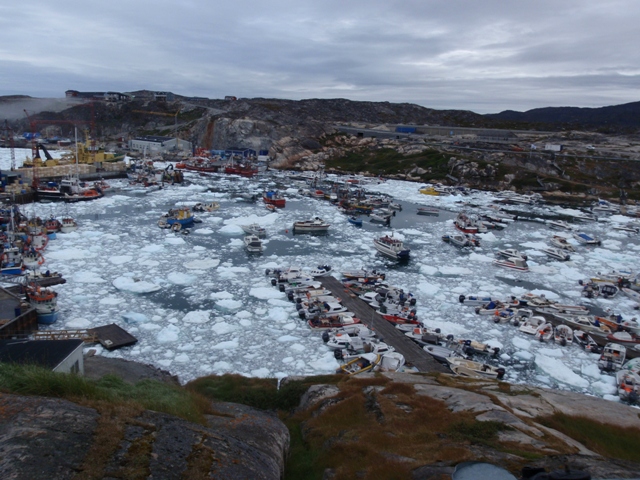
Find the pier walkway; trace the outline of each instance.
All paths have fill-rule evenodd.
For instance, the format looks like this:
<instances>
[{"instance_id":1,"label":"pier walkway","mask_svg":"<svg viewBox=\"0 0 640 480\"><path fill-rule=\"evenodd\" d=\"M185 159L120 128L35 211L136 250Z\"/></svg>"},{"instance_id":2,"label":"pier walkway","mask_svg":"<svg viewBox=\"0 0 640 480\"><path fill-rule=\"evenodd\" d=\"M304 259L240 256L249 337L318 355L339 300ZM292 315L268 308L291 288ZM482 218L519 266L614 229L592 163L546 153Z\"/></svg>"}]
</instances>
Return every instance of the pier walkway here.
<instances>
[{"instance_id":1,"label":"pier walkway","mask_svg":"<svg viewBox=\"0 0 640 480\"><path fill-rule=\"evenodd\" d=\"M449 369L435 360L418 345L401 331L395 328L393 324L385 319L371 308L367 303L355 296L351 296L339 280L331 276L317 278L326 289L331 291L334 296L341 299L341 303L357 316L363 324L376 331L378 337L383 339L387 344L393 346L397 352L401 353L405 358L406 363L415 367L421 372L439 372L450 373Z\"/></svg>"}]
</instances>

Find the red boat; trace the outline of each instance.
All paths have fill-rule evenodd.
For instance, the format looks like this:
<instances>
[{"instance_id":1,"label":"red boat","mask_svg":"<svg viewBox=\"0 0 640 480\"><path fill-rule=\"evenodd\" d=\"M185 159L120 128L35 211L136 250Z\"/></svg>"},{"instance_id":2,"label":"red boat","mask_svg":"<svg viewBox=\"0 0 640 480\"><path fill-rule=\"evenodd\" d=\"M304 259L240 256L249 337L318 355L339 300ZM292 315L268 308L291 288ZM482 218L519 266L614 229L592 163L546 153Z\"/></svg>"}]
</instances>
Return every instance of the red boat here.
<instances>
[{"instance_id":1,"label":"red boat","mask_svg":"<svg viewBox=\"0 0 640 480\"><path fill-rule=\"evenodd\" d=\"M284 208L286 203L286 199L280 195L277 191L269 191L264 193L263 197L263 201L268 204L273 205L278 208Z\"/></svg>"},{"instance_id":2,"label":"red boat","mask_svg":"<svg viewBox=\"0 0 640 480\"><path fill-rule=\"evenodd\" d=\"M488 230L483 225L479 224L476 220L469 217L465 214L461 212L454 221L454 224L457 229L465 233L474 234L480 233L484 233Z\"/></svg>"},{"instance_id":3,"label":"red boat","mask_svg":"<svg viewBox=\"0 0 640 480\"><path fill-rule=\"evenodd\" d=\"M414 313L408 313L410 314L400 315L393 315L387 314L381 315L384 319L396 325L409 324L419 325L420 323Z\"/></svg>"}]
</instances>

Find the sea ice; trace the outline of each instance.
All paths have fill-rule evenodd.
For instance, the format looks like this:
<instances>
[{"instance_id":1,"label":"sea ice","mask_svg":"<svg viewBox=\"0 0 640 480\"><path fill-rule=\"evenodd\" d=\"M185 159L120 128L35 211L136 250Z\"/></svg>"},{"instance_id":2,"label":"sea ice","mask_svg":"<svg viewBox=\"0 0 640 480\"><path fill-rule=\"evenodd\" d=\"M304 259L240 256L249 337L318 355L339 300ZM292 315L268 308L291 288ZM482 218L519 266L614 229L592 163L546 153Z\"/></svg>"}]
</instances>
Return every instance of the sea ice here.
<instances>
[{"instance_id":1,"label":"sea ice","mask_svg":"<svg viewBox=\"0 0 640 480\"><path fill-rule=\"evenodd\" d=\"M112 283L115 288L125 291L133 293L149 293L157 291L161 289L160 286L152 283L134 278L122 276L114 279Z\"/></svg>"}]
</instances>

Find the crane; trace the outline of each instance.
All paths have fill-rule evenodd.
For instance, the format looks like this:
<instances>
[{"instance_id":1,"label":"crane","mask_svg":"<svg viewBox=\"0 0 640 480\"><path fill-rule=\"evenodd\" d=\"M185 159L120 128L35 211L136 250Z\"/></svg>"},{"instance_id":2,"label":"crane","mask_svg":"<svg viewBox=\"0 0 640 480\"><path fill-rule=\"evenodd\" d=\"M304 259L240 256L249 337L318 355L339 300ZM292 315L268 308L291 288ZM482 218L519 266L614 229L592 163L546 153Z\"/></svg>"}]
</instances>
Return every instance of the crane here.
<instances>
[{"instance_id":1,"label":"crane","mask_svg":"<svg viewBox=\"0 0 640 480\"><path fill-rule=\"evenodd\" d=\"M8 122L5 118L5 134L9 144L10 149L11 167L11 171L14 171L16 169L15 154L14 132L9 126Z\"/></svg>"},{"instance_id":2,"label":"crane","mask_svg":"<svg viewBox=\"0 0 640 480\"><path fill-rule=\"evenodd\" d=\"M133 113L140 113L153 115L170 116L174 116L174 127L176 140L175 147L176 151L179 147L178 138L177 117L181 110L179 107L175 113L158 112L152 111L136 110L132 110Z\"/></svg>"}]
</instances>

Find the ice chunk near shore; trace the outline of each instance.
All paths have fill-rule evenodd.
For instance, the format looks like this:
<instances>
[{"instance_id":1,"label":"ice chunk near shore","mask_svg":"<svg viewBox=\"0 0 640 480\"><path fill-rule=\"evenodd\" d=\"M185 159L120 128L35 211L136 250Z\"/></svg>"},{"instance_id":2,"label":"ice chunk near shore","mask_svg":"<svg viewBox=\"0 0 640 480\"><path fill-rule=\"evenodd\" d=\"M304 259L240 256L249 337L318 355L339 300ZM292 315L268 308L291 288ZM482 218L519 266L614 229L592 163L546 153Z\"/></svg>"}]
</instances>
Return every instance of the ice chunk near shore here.
<instances>
[{"instance_id":1,"label":"ice chunk near shore","mask_svg":"<svg viewBox=\"0 0 640 480\"><path fill-rule=\"evenodd\" d=\"M157 291L162 288L158 285L131 277L122 276L118 277L112 281L113 286L119 290L126 291L133 293L149 293Z\"/></svg>"},{"instance_id":2,"label":"ice chunk near shore","mask_svg":"<svg viewBox=\"0 0 640 480\"><path fill-rule=\"evenodd\" d=\"M590 387L589 381L575 373L566 365L554 358L538 353L535 357L534 361L537 367L538 367L548 375L558 381L575 387L584 388Z\"/></svg>"}]
</instances>

